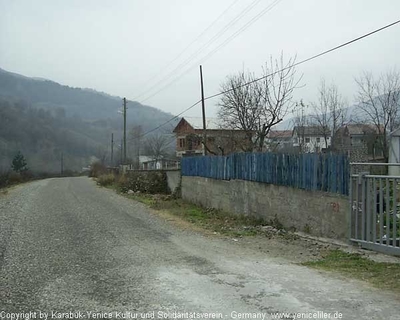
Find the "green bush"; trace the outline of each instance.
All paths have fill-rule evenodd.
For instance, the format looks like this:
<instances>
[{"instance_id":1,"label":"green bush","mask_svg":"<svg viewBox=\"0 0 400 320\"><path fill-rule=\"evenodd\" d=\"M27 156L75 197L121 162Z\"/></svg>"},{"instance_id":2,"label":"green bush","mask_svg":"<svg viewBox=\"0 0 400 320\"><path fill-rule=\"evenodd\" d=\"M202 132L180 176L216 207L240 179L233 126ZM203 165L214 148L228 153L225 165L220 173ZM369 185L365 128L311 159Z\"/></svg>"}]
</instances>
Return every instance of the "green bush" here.
<instances>
[{"instance_id":1,"label":"green bush","mask_svg":"<svg viewBox=\"0 0 400 320\"><path fill-rule=\"evenodd\" d=\"M118 190L125 193L131 190L135 192L139 192L153 194L165 194L169 193L168 191L167 178L166 173L162 171L134 171L126 174L120 177L117 184Z\"/></svg>"},{"instance_id":2,"label":"green bush","mask_svg":"<svg viewBox=\"0 0 400 320\"><path fill-rule=\"evenodd\" d=\"M112 174L103 174L99 176L97 180L97 183L102 186L110 186L114 184L115 182L115 176Z\"/></svg>"}]
</instances>

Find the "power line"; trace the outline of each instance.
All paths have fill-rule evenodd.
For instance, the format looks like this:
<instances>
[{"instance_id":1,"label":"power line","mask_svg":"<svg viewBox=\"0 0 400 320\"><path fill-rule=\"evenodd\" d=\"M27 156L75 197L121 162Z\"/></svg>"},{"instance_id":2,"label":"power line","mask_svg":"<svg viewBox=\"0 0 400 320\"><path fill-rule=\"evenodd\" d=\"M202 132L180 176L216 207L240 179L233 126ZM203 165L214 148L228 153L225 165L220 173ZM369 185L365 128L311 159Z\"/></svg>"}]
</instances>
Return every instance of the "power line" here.
<instances>
[{"instance_id":1,"label":"power line","mask_svg":"<svg viewBox=\"0 0 400 320\"><path fill-rule=\"evenodd\" d=\"M227 45L230 42L247 29L264 15L271 10L283 0L276 0L268 6L258 14L254 17L247 23L228 38L221 44L216 48L205 56L203 59L198 62L198 64L203 62L210 58L215 53L220 49Z\"/></svg>"},{"instance_id":2,"label":"power line","mask_svg":"<svg viewBox=\"0 0 400 320\"><path fill-rule=\"evenodd\" d=\"M231 91L264 79L271 76L288 69L305 63L312 60L329 53L351 44L372 35L383 30L400 23L400 20L398 20L385 26L368 33L349 41L335 47L327 50L308 58L293 64L269 74L253 80L234 88L206 97L205 100L208 100L221 95L227 93Z\"/></svg>"},{"instance_id":3,"label":"power line","mask_svg":"<svg viewBox=\"0 0 400 320\"><path fill-rule=\"evenodd\" d=\"M231 4L205 29L193 40L173 59L169 62L162 68L160 73L155 75L145 82L145 86L146 85L153 80L159 76L163 71L167 69L187 51L191 46L205 34L222 18L224 14L230 10L239 0L234 0ZM140 94L135 98L133 99L135 100L149 91L150 90L148 90Z\"/></svg>"},{"instance_id":4,"label":"power line","mask_svg":"<svg viewBox=\"0 0 400 320\"><path fill-rule=\"evenodd\" d=\"M241 33L243 32L260 18L268 12L272 10L278 3L283 0L275 0L258 14L255 16L242 27L229 37L220 45L194 64L181 74L152 94L141 101L141 103L148 100L174 83L190 71L199 64L207 60L221 48L223 47L235 38ZM169 78L170 76L161 81L156 84L161 83ZM183 62L183 66L187 65L190 61L187 63ZM256 5L259 1L256 1ZM177 68L173 70L175 71L177 69Z\"/></svg>"},{"instance_id":5,"label":"power line","mask_svg":"<svg viewBox=\"0 0 400 320\"><path fill-rule=\"evenodd\" d=\"M185 60L176 67L164 77L157 82L147 90L138 96L139 97L144 95L149 92L150 92L160 84L166 81L172 77L175 73L187 65L203 51L207 48L222 36L234 25L243 18L245 14L255 7L261 0L253 0L253 2L244 9L221 30L202 46L193 53ZM158 93L160 90L156 93L151 95L151 96L144 99L139 102L143 102ZM186 72L180 76L180 77L187 73Z\"/></svg>"},{"instance_id":6,"label":"power line","mask_svg":"<svg viewBox=\"0 0 400 320\"><path fill-rule=\"evenodd\" d=\"M208 100L216 97L222 95L231 91L264 79L278 73L286 70L289 68L297 66L327 54L356 42L374 34L400 23L400 19L396 21L391 23L368 33L356 38L339 45L327 50L315 55L286 67L264 76L253 80L231 89L209 96L205 97L204 100ZM157 130L163 126L169 123L197 105L202 101L200 100L169 120L153 129L146 132L140 136L135 138L139 138Z\"/></svg>"},{"instance_id":7,"label":"power line","mask_svg":"<svg viewBox=\"0 0 400 320\"><path fill-rule=\"evenodd\" d=\"M188 111L193 108L201 102L201 100L198 101L178 114L167 121L152 129L138 136L128 140L131 141L135 139L138 139L144 136L157 130L162 127L171 122L177 118L184 113Z\"/></svg>"}]
</instances>

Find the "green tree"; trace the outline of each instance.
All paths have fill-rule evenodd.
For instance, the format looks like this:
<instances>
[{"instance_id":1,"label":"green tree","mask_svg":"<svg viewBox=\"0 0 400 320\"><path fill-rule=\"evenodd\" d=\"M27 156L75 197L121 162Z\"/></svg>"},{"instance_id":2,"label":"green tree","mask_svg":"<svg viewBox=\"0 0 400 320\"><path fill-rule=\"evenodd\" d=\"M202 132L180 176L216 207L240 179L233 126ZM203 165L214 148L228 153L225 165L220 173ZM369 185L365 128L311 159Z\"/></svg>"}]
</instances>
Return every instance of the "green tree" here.
<instances>
[{"instance_id":1,"label":"green tree","mask_svg":"<svg viewBox=\"0 0 400 320\"><path fill-rule=\"evenodd\" d=\"M25 158L19 150L18 152L15 156L12 162L12 167L13 171L18 172L23 172L28 170L27 163Z\"/></svg>"}]
</instances>

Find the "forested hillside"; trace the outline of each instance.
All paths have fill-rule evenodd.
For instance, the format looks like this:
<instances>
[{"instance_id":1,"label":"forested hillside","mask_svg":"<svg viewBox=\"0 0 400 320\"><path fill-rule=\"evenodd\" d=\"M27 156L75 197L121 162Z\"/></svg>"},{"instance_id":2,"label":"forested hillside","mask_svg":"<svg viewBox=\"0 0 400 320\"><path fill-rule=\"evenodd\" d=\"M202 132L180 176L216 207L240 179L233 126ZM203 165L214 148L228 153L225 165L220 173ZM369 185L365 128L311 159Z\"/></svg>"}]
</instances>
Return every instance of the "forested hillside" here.
<instances>
[{"instance_id":1,"label":"forested hillside","mask_svg":"<svg viewBox=\"0 0 400 320\"><path fill-rule=\"evenodd\" d=\"M115 140L115 154L118 155L118 143L122 136L122 116L118 112L122 104L122 98L112 96L87 89L73 88L50 81L34 79L0 70L0 171L9 170L13 156L20 150L27 159L29 168L35 171L56 172L60 170L61 153L63 153L65 169L78 171L89 164L93 158L109 161L110 156L110 138L113 131ZM172 115L151 107L144 106L138 103L128 102L128 133L133 127L140 126L143 133L170 119Z\"/></svg>"},{"instance_id":2,"label":"forested hillside","mask_svg":"<svg viewBox=\"0 0 400 320\"><path fill-rule=\"evenodd\" d=\"M81 120L77 118L73 119L62 116L58 112L56 116L49 111L34 108L23 102L14 102L0 97L0 168L4 171L10 168L10 164L12 159L19 149L27 159L29 168L36 171L56 172L60 170L60 165L61 153L64 153L65 163L66 168L72 170L80 170L83 166L87 166L91 156L100 157L104 151L102 141L106 141L106 133L101 126Z\"/></svg>"},{"instance_id":3,"label":"forested hillside","mask_svg":"<svg viewBox=\"0 0 400 320\"><path fill-rule=\"evenodd\" d=\"M30 78L16 74L0 69L0 96L11 97L16 97L27 102L36 108L51 109L60 108L64 109L66 116L73 116L88 120L109 118L111 119L122 118L118 111L122 106L122 98L113 96L90 89L73 88L68 86L61 85L55 82L47 80L41 80ZM133 123L141 124L145 130L171 118L171 114L162 111L152 107L142 105L136 102L128 101L128 122Z\"/></svg>"}]
</instances>

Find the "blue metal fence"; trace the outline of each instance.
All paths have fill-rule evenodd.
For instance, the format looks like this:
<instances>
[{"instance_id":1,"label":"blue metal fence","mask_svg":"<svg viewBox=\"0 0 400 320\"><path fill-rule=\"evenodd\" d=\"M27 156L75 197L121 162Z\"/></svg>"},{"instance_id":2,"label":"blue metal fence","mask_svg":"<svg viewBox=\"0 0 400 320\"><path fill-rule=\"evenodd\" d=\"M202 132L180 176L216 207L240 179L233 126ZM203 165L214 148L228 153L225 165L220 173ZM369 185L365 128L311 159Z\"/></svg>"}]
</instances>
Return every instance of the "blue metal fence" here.
<instances>
[{"instance_id":1,"label":"blue metal fence","mask_svg":"<svg viewBox=\"0 0 400 320\"><path fill-rule=\"evenodd\" d=\"M226 156L216 156L194 157L183 158L181 164L182 176L199 176L222 180L239 179L279 185L283 185L308 190L317 190L348 195L349 185L349 161L347 155L327 154L297 154L251 153L239 153Z\"/></svg>"}]
</instances>

